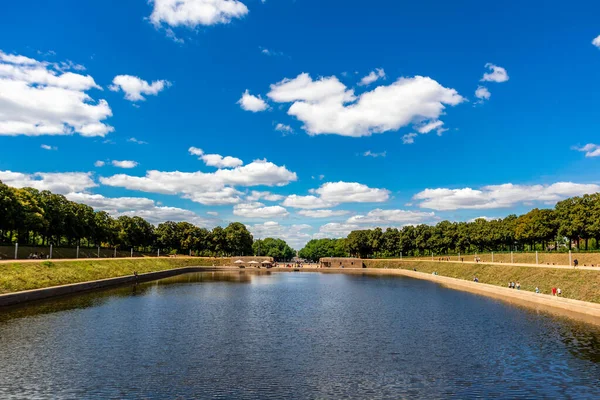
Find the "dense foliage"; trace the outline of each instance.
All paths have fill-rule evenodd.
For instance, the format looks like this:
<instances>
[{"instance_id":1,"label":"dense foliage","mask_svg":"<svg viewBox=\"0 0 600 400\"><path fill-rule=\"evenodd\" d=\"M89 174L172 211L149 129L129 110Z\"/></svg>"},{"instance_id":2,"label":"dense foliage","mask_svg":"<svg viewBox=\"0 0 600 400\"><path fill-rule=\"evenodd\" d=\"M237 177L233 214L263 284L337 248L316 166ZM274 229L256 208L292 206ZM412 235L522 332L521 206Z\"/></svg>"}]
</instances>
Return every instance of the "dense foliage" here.
<instances>
[{"instance_id":1,"label":"dense foliage","mask_svg":"<svg viewBox=\"0 0 600 400\"><path fill-rule=\"evenodd\" d=\"M216 227L210 231L186 222L164 222L156 227L140 217L121 216L114 218L104 211L95 212L92 207L70 201L63 196L30 188L15 189L0 182L0 243L12 243L17 242L23 245L107 246L125 249L133 248L142 251L178 252L186 254L191 250L194 254L208 256L240 256L253 255L253 236L242 223L232 223L225 228ZM290 259L295 253L284 241L277 239L265 239L261 255L272 256L278 259Z\"/></svg>"},{"instance_id":2,"label":"dense foliage","mask_svg":"<svg viewBox=\"0 0 600 400\"><path fill-rule=\"evenodd\" d=\"M311 261L317 261L323 257L346 257L348 254L345 243L345 239L313 239L307 243L307 244L303 249L299 251L299 257Z\"/></svg>"},{"instance_id":3,"label":"dense foliage","mask_svg":"<svg viewBox=\"0 0 600 400\"><path fill-rule=\"evenodd\" d=\"M265 256L272 257L278 261L285 260L289 260L293 258L297 253L284 241L280 239L267 238L263 240L256 240L253 245L254 255L261 256Z\"/></svg>"},{"instance_id":4,"label":"dense foliage","mask_svg":"<svg viewBox=\"0 0 600 400\"><path fill-rule=\"evenodd\" d=\"M525 250L557 251L570 249L574 246L579 249L600 249L600 194L570 198L560 202L552 209L534 209L522 216L510 215L503 219L488 220L478 219L472 222L457 222L443 221L434 226L427 225L407 226L400 229L389 228L384 231L380 228L351 232L341 246L334 247L326 240L313 240L299 253L301 257L311 259L326 256L386 257L437 255L475 252Z\"/></svg>"}]
</instances>

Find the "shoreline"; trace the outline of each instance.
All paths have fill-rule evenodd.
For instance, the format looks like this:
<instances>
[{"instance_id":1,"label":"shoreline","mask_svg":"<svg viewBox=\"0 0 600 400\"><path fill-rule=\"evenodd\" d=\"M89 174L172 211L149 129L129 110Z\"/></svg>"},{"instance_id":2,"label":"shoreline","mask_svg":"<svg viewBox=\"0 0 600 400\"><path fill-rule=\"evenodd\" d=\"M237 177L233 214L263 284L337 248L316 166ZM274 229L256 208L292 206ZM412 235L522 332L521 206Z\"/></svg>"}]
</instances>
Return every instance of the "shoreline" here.
<instances>
[{"instance_id":1,"label":"shoreline","mask_svg":"<svg viewBox=\"0 0 600 400\"><path fill-rule=\"evenodd\" d=\"M298 271L294 268L279 267L266 270L254 268L241 269L233 266L188 266L184 267L145 273L138 275L137 279L132 275L50 287L9 293L0 295L0 313L5 307L20 306L55 298L76 295L91 291L151 281L194 272L252 272L256 271L283 272L313 272L342 274L392 275L430 281L451 289L463 291L494 298L515 305L522 306L539 311L547 312L593 324L600 325L600 304L584 301L521 290L511 289L494 285L427 273L397 268L354 268L334 269L310 267L303 267Z\"/></svg>"},{"instance_id":2,"label":"shoreline","mask_svg":"<svg viewBox=\"0 0 600 400\"><path fill-rule=\"evenodd\" d=\"M572 318L600 326L600 304L539 293L501 287L494 285L469 281L426 273L400 269L380 269L368 268L362 269L324 270L328 273L350 273L380 275L399 275L415 279L426 280L454 290L464 291L493 298L513 304ZM319 268L319 272L324 271Z\"/></svg>"}]
</instances>

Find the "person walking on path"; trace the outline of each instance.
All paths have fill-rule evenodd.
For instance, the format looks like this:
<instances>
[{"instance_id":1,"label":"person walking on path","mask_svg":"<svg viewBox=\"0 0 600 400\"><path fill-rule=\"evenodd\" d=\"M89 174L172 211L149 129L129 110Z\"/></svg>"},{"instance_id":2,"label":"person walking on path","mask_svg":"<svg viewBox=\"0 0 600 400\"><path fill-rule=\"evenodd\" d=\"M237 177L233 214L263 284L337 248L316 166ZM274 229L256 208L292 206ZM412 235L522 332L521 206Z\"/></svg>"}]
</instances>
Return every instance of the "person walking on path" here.
<instances>
[{"instance_id":1,"label":"person walking on path","mask_svg":"<svg viewBox=\"0 0 600 400\"><path fill-rule=\"evenodd\" d=\"M552 289L552 296L556 296L557 292L557 290L554 286Z\"/></svg>"},{"instance_id":2,"label":"person walking on path","mask_svg":"<svg viewBox=\"0 0 600 400\"><path fill-rule=\"evenodd\" d=\"M574 268L578 267L578 261L576 258L573 262Z\"/></svg>"}]
</instances>

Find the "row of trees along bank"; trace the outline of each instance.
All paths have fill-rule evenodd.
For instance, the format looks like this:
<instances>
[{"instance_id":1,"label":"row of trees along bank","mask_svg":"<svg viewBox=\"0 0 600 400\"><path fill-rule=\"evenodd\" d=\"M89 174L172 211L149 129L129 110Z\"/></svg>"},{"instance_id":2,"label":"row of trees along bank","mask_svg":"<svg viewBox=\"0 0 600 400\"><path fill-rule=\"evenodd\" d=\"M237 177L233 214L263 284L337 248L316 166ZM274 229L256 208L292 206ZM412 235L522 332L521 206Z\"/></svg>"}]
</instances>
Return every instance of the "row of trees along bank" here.
<instances>
[{"instance_id":1,"label":"row of trees along bank","mask_svg":"<svg viewBox=\"0 0 600 400\"><path fill-rule=\"evenodd\" d=\"M218 227L208 230L186 222L166 222L155 226L140 217L121 216L113 219L107 212L101 211L97 212L90 206L70 201L61 195L29 188L15 189L0 182L0 244L12 244L16 242L22 245L87 246L102 246L126 249L134 248L138 251L153 251L160 249L164 253L178 253L186 254L191 250L194 254L202 256L242 256L253 255L270 256L280 260L288 260L296 254L285 242L279 239L266 239L255 242L252 235L243 223L231 223L226 228Z\"/></svg>"},{"instance_id":2,"label":"row of trees along bank","mask_svg":"<svg viewBox=\"0 0 600 400\"><path fill-rule=\"evenodd\" d=\"M600 194L596 194L570 198L560 202L552 209L534 209L522 216L510 215L503 219L488 220L478 219L472 222L455 222L443 221L434 226L426 225L406 226L401 229L389 228L384 231L380 228L369 230L360 230L351 232L346 239L333 240L329 239L312 240L299 252L300 257L315 260L319 257L340 257L352 255L364 258L377 257L422 256L433 254L437 255L497 251L567 251L574 247L580 250L600 250Z\"/></svg>"}]
</instances>

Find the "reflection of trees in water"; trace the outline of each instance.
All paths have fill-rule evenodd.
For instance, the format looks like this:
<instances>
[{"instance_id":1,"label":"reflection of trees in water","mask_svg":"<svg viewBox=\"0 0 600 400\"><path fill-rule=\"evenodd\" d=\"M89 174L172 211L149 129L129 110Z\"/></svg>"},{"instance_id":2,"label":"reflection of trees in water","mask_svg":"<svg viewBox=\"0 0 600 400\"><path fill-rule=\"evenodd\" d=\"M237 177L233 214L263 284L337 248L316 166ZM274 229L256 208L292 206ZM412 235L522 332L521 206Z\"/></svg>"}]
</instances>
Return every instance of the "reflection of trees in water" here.
<instances>
[{"instance_id":1,"label":"reflection of trees in water","mask_svg":"<svg viewBox=\"0 0 600 400\"><path fill-rule=\"evenodd\" d=\"M218 272L201 272L184 274L142 284L140 286L148 285L153 286L164 286L176 284L201 283L210 282L223 282L246 283L251 283L251 277L255 275L270 275L271 272L264 271L248 272L244 271L236 272L226 272L220 271Z\"/></svg>"},{"instance_id":2,"label":"reflection of trees in water","mask_svg":"<svg viewBox=\"0 0 600 400\"><path fill-rule=\"evenodd\" d=\"M564 321L557 330L560 339L571 354L580 359L590 361L594 363L600 363L600 328L583 323L579 323L571 321Z\"/></svg>"},{"instance_id":3,"label":"reflection of trees in water","mask_svg":"<svg viewBox=\"0 0 600 400\"><path fill-rule=\"evenodd\" d=\"M26 305L20 305L3 308L0 312L0 322L4 322L12 319L19 318L29 317L63 311L78 309L83 309L97 305L102 303L102 299L98 298L98 293L94 294L87 293L77 296L70 296L58 299L47 300L38 302L30 303Z\"/></svg>"},{"instance_id":4,"label":"reflection of trees in water","mask_svg":"<svg viewBox=\"0 0 600 400\"><path fill-rule=\"evenodd\" d=\"M157 286L167 286L214 282L250 283L253 275L270 275L272 272L265 271L239 272L203 272L184 274L158 280L133 285L129 285L64 296L59 298L38 301L23 305L7 307L0 310L0 322L6 321L17 318L21 318L72 310L81 309L102 305L112 298L120 298L132 296L143 295Z\"/></svg>"}]
</instances>

